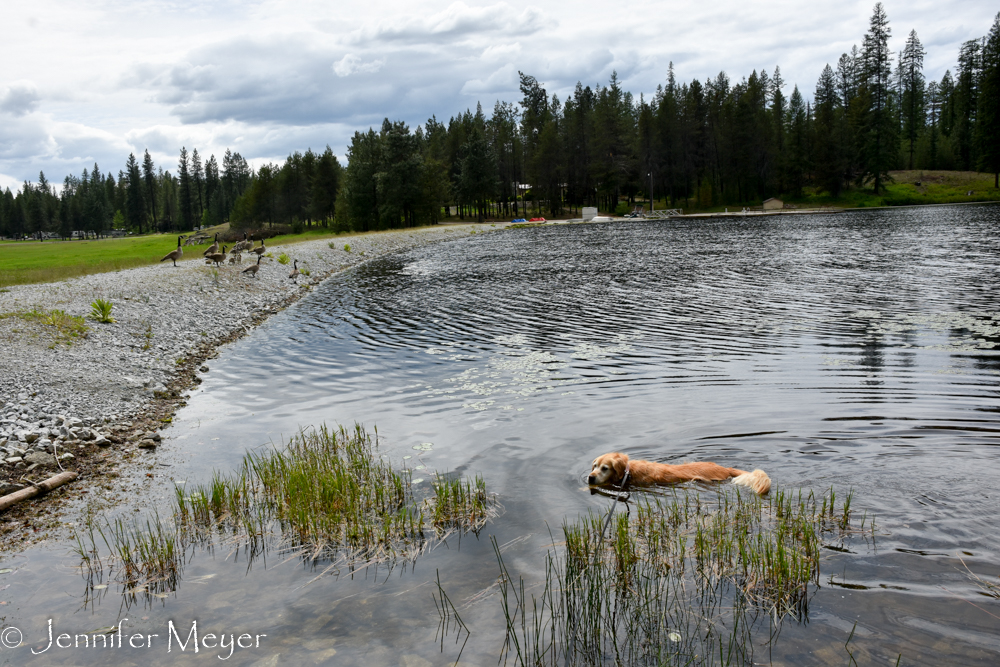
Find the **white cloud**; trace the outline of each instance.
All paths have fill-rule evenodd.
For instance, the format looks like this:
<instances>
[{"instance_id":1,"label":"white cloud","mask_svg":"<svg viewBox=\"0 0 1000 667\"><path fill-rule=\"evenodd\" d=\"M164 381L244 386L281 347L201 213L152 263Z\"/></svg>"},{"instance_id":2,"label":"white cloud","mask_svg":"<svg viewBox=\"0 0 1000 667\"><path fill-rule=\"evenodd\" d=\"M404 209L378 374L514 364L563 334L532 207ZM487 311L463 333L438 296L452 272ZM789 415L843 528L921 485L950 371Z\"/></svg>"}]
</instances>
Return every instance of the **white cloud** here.
<instances>
[{"instance_id":1,"label":"white cloud","mask_svg":"<svg viewBox=\"0 0 1000 667\"><path fill-rule=\"evenodd\" d=\"M356 73L362 73L373 74L379 71L385 64L385 58L365 62L358 56L354 54L347 54L341 59L333 64L332 68L338 77L346 77Z\"/></svg>"},{"instance_id":2,"label":"white cloud","mask_svg":"<svg viewBox=\"0 0 1000 667\"><path fill-rule=\"evenodd\" d=\"M352 41L359 43L380 42L422 42L430 40L437 42L451 38L463 40L491 33L533 34L544 27L553 28L557 25L554 20L546 20L545 12L535 7L528 7L519 12L504 2L481 7L471 7L462 2L455 2L442 11L425 17L421 15L402 15L382 20L373 25L363 27L352 34Z\"/></svg>"}]
</instances>

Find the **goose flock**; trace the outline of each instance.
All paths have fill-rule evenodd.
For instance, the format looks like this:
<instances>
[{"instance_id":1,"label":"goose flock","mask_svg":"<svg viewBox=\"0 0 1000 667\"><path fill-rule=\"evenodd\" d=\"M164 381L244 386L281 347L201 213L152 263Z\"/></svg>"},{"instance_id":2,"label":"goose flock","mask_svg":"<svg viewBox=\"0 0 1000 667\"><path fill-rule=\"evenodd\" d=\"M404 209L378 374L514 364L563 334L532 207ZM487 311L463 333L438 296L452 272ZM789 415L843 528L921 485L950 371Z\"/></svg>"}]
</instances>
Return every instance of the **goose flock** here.
<instances>
[{"instance_id":1,"label":"goose flock","mask_svg":"<svg viewBox=\"0 0 1000 667\"><path fill-rule=\"evenodd\" d=\"M267 250L264 239L260 239L260 246L255 246L253 237L244 232L244 238L228 250L230 265L237 264L242 264L242 253L246 251L257 255L257 261L244 269L240 272L256 278L261 266L261 262ZM227 246L223 245L219 248L218 234L215 234L214 243L203 252L206 264L214 264L220 268L227 255ZM172 260L173 266L177 267L176 260L183 258L182 242L184 236L178 236L177 248L161 258L160 262ZM298 278L301 274L297 267L297 258L293 263L293 269L287 277L297 285Z\"/></svg>"}]
</instances>

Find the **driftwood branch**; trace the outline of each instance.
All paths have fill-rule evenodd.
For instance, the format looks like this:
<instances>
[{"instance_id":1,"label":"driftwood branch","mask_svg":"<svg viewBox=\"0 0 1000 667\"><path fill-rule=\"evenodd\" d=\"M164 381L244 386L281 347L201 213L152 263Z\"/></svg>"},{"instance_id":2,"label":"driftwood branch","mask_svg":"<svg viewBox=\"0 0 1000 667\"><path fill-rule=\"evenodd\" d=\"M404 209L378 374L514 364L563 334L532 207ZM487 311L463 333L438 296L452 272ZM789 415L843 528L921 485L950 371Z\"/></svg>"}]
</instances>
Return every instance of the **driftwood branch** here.
<instances>
[{"instance_id":1,"label":"driftwood branch","mask_svg":"<svg viewBox=\"0 0 1000 667\"><path fill-rule=\"evenodd\" d=\"M54 489L74 480L78 477L78 473L70 471L66 471L56 475L44 481L34 485L6 495L0 498L0 512L1 512L18 503Z\"/></svg>"}]
</instances>

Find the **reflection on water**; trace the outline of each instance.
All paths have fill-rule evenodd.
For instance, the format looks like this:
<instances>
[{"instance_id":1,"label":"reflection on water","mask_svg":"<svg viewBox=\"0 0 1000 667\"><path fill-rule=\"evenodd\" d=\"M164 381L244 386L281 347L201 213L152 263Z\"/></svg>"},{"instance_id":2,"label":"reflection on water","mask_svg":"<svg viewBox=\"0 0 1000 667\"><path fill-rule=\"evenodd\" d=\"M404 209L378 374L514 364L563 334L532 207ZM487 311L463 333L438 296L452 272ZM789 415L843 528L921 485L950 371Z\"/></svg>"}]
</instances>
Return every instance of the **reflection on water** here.
<instances>
[{"instance_id":1,"label":"reflection on water","mask_svg":"<svg viewBox=\"0 0 1000 667\"><path fill-rule=\"evenodd\" d=\"M44 642L48 617L71 633L110 627L125 615L135 632L162 633L168 622L268 635L264 649L237 649L231 660L332 664L439 664L450 658L436 641L436 573L471 634L461 659L468 664L493 664L502 646L504 621L497 599L497 562L485 533L495 535L508 570L528 582L544 581L545 554L565 519L607 508L608 499L585 492L584 476L593 457L612 449L659 461L709 460L735 467L764 468L779 488L855 490L854 510L876 516L877 548L861 543L826 549L807 624L785 623L768 656L775 664L845 664L847 636L858 663L943 664L995 664L1000 653L1000 603L983 595L969 572L996 583L1000 560L995 522L1000 505L990 481L998 468L1000 343L998 206L976 206L847 213L835 216L561 226L480 235L377 260L324 283L314 294L222 352L156 455L176 481L205 482L212 468L231 470L247 449L278 441L308 424L359 421L377 427L385 452L425 484L433 472L482 473L507 510L479 539L469 535L423 556L407 571L376 569L317 580L307 566L275 560L251 566L222 550L194 553L175 594L124 614L117 592L82 605L82 582L64 545L31 551L2 565L15 571L0 576L3 623L24 629L27 642ZM179 655L156 647L144 653L126 648L112 653L0 651L0 660L46 664L167 663ZM153 488L148 502L165 503L174 491L168 486Z\"/></svg>"}]
</instances>

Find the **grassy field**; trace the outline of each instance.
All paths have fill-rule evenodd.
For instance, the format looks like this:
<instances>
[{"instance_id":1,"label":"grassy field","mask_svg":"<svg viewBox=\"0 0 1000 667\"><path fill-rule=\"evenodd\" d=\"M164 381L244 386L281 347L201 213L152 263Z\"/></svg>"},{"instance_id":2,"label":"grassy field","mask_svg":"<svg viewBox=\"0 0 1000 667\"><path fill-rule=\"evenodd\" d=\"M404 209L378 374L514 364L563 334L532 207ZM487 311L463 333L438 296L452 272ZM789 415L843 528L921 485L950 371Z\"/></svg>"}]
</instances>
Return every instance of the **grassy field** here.
<instances>
[{"instance_id":1,"label":"grassy field","mask_svg":"<svg viewBox=\"0 0 1000 667\"><path fill-rule=\"evenodd\" d=\"M176 248L177 235L169 234L114 239L30 242L10 242L0 243L0 287L12 285L59 281L77 276L121 270L156 263L166 254ZM185 247L183 261L189 261L201 257L203 251L210 243Z\"/></svg>"},{"instance_id":2,"label":"grassy field","mask_svg":"<svg viewBox=\"0 0 1000 667\"><path fill-rule=\"evenodd\" d=\"M28 242L20 241L0 242L0 288L12 285L54 282L84 275L115 271L158 263L162 257L176 248L177 234L159 234L147 236L92 240ZM267 240L267 246L283 245L338 236L327 228L313 227L300 234L280 235ZM208 241L199 245L183 246L184 256L180 262L201 259L203 251L212 243ZM205 231L210 235L225 230L225 225Z\"/></svg>"},{"instance_id":3,"label":"grassy field","mask_svg":"<svg viewBox=\"0 0 1000 667\"><path fill-rule=\"evenodd\" d=\"M876 196L870 189L850 189L835 198L826 193L806 192L802 198L786 200L803 207L833 206L846 208L959 203L1000 200L1000 189L993 188L994 178L992 174L972 172L914 170L889 172L893 181L886 184L883 192Z\"/></svg>"},{"instance_id":4,"label":"grassy field","mask_svg":"<svg viewBox=\"0 0 1000 667\"><path fill-rule=\"evenodd\" d=\"M913 170L889 172L893 182L886 183L883 191L877 197L870 188L849 187L836 198L815 188L805 188L802 197L781 196L782 201L800 208L856 208L889 206L963 203L1000 200L1000 189L993 188L994 174L971 172ZM739 212L743 206L760 206L760 201L749 204L727 204L704 207L697 206L694 198L686 204L682 198L675 204L686 213L704 213ZM656 202L656 210L671 208L666 200L661 199ZM648 207L648 201L637 202Z\"/></svg>"}]
</instances>

